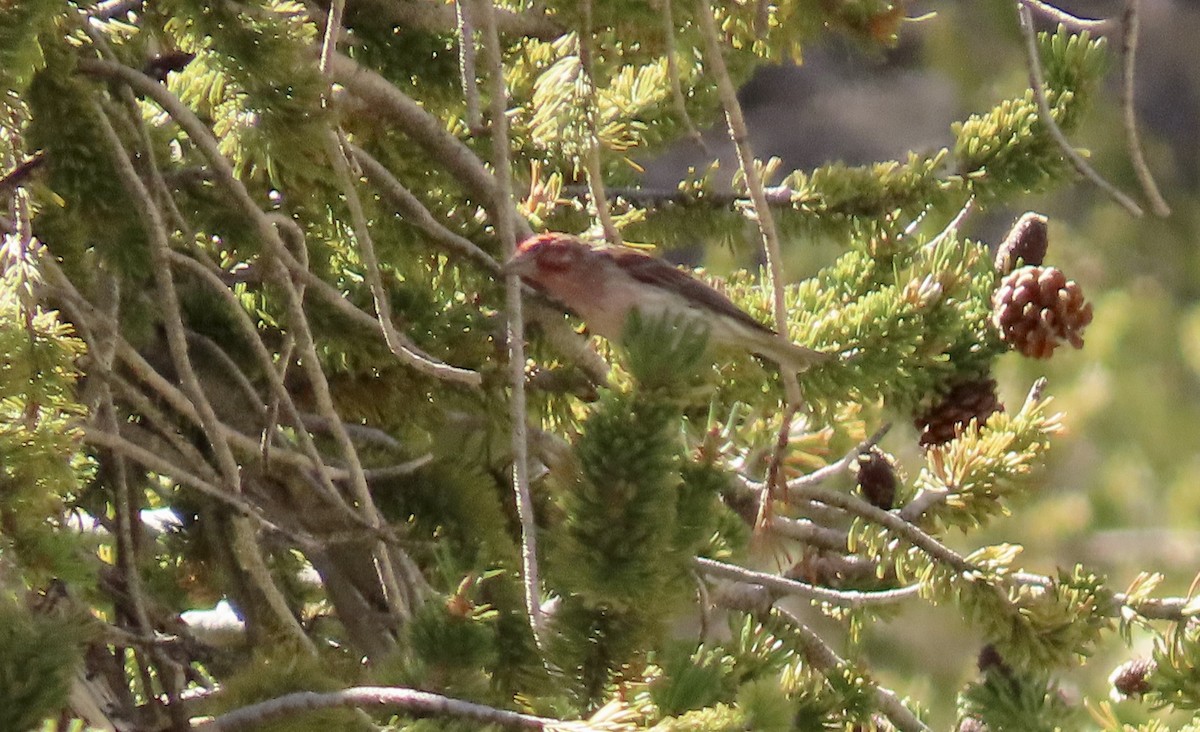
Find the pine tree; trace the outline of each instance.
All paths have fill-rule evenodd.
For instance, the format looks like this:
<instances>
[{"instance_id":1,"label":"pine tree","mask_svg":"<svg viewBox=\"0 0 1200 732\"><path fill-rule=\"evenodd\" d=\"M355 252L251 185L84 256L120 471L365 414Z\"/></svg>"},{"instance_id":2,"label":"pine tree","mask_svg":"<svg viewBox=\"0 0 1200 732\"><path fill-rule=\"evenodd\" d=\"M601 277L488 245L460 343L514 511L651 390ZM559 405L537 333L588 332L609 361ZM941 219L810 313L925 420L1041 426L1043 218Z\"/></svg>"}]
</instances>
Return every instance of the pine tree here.
<instances>
[{"instance_id":1,"label":"pine tree","mask_svg":"<svg viewBox=\"0 0 1200 732\"><path fill-rule=\"evenodd\" d=\"M1054 411L1043 379L1007 412L991 379L996 360L1081 341L1092 312L1065 262L1015 261L957 233L968 212L1072 184L1081 161L1067 140L1094 107L1109 66L1109 30L1024 1L1010 21L1028 43L1034 84L953 125L953 146L874 164L788 171L753 156L734 89L764 65L801 60L804 47L831 33L876 52L896 44L909 8L887 0L755 3L592 2L189 0L0 2L0 191L6 199L0 308L0 728L17 730L74 718L96 729L493 729L577 722L579 730L928 729L926 707L946 700L901 698L865 647L862 633L907 601L952 607L987 643L978 676L958 692L959 729L1075 729L1086 704L1063 693L1058 679L1100 647L1146 631L1158 640L1152 658L1116 684L1121 693L1190 714L1200 705L1200 645L1190 600L1159 596L1155 574L1122 591L1082 564L1048 576L1026 571L1019 545L987 542L984 531L1043 487L1038 469L1069 416ZM834 356L795 378L748 354L712 356L703 327L631 317L622 346L589 340L562 307L501 268L521 238L546 229L673 250L697 241L762 258L764 270L697 275L786 338ZM643 190L631 159L727 124L741 163L736 171L696 170L673 191ZM840 248L809 278L786 281L780 257L817 239ZM235 616L219 627L194 613L221 600ZM1030 7L1064 23L1035 34ZM895 429L884 450L885 423L916 421L922 435Z\"/></svg>"}]
</instances>

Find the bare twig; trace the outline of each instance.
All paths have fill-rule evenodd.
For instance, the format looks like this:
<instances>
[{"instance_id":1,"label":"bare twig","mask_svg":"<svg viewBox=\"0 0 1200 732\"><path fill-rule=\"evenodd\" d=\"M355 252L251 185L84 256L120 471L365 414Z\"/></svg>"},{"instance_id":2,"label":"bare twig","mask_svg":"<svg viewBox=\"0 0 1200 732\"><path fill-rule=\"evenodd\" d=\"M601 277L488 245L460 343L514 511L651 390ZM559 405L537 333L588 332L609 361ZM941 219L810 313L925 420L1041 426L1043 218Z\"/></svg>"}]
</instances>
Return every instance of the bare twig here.
<instances>
[{"instance_id":1,"label":"bare twig","mask_svg":"<svg viewBox=\"0 0 1200 732\"><path fill-rule=\"evenodd\" d=\"M1122 73L1121 104L1128 148L1133 166L1144 193L1149 200L1151 209L1156 216L1165 217L1170 215L1171 209L1162 196L1146 161L1137 125L1135 103L1135 69L1140 21L1139 8L1139 0L1127 0L1122 23L1121 41L1122 51Z\"/></svg>"},{"instance_id":2,"label":"bare twig","mask_svg":"<svg viewBox=\"0 0 1200 732\"><path fill-rule=\"evenodd\" d=\"M800 491L808 486L817 485L844 471L857 460L860 455L876 445L888 432L891 428L891 423L885 423L869 437L847 453L837 461L798 478L793 479L787 482L788 500L797 500L801 497L798 492L793 496L792 491ZM744 485L755 491L761 491L765 489L765 484L752 481L744 480Z\"/></svg>"},{"instance_id":3,"label":"bare twig","mask_svg":"<svg viewBox=\"0 0 1200 732\"><path fill-rule=\"evenodd\" d=\"M735 87L727 69L710 0L700 0L698 16L705 42L706 58L717 84L718 94L725 110L729 131L738 153L739 164L751 197L753 214L761 235L772 297L774 324L780 338L789 341L781 247L779 235L749 139L749 133ZM801 401L799 385L795 374L783 368L782 375L789 403L797 407Z\"/></svg>"},{"instance_id":4,"label":"bare twig","mask_svg":"<svg viewBox=\"0 0 1200 732\"><path fill-rule=\"evenodd\" d=\"M870 605L891 604L916 597L920 593L921 585L912 585L898 589L871 591L837 590L810 584L772 574L755 571L706 558L696 558L692 562L698 571L709 576L762 587L775 596L788 595L799 597L816 602L822 602L854 608Z\"/></svg>"},{"instance_id":5,"label":"bare twig","mask_svg":"<svg viewBox=\"0 0 1200 732\"><path fill-rule=\"evenodd\" d=\"M672 0L658 0L660 16L663 26L665 53L668 80L671 86L672 102L688 136L706 155L710 152L700 132L696 127L687 110L679 67L675 36L675 24L672 9Z\"/></svg>"},{"instance_id":6,"label":"bare twig","mask_svg":"<svg viewBox=\"0 0 1200 732\"><path fill-rule=\"evenodd\" d=\"M237 732L259 728L266 722L316 710L338 708L395 708L422 715L434 715L467 719L486 724L494 724L509 728L538 730L561 726L561 721L509 711L413 689L384 687L357 687L334 692L297 692L229 712L206 722L201 722L193 728L198 732Z\"/></svg>"},{"instance_id":7,"label":"bare twig","mask_svg":"<svg viewBox=\"0 0 1200 732\"><path fill-rule=\"evenodd\" d=\"M1066 137L1055 120L1046 95L1044 76L1038 51L1036 34L1031 13L1027 4L1018 3L1018 11L1021 31L1025 39L1030 83L1039 111L1039 118L1064 155L1079 174L1100 188L1133 216L1138 217L1143 215L1142 209L1130 198L1106 180L1083 158Z\"/></svg>"},{"instance_id":8,"label":"bare twig","mask_svg":"<svg viewBox=\"0 0 1200 732\"><path fill-rule=\"evenodd\" d=\"M20 185L36 170L45 163L46 157L44 152L39 151L31 155L0 175L0 194Z\"/></svg>"},{"instance_id":9,"label":"bare twig","mask_svg":"<svg viewBox=\"0 0 1200 732\"><path fill-rule=\"evenodd\" d=\"M514 496L521 527L521 548L526 609L533 634L539 648L546 648L544 621L541 607L535 519L529 483L527 418L525 392L524 324L521 280L515 272L508 272L505 277L508 353L511 396L510 406ZM493 162L496 185L493 222L507 258L516 251L517 234L514 230L514 213L507 113L508 96L493 0L483 0L481 10L483 25L482 32L488 76L491 86L491 125Z\"/></svg>"},{"instance_id":10,"label":"bare twig","mask_svg":"<svg viewBox=\"0 0 1200 732\"><path fill-rule=\"evenodd\" d=\"M1085 30L1102 33L1111 29L1112 23L1111 19L1089 19L1079 18L1041 0L1018 0L1021 4L1040 13L1055 23L1059 23L1072 30L1081 31Z\"/></svg>"},{"instance_id":11,"label":"bare twig","mask_svg":"<svg viewBox=\"0 0 1200 732\"><path fill-rule=\"evenodd\" d=\"M476 66L476 48L474 14L476 0L455 0L457 33L459 44L459 69L466 110L466 120L469 132L477 134L484 130Z\"/></svg>"},{"instance_id":12,"label":"bare twig","mask_svg":"<svg viewBox=\"0 0 1200 732\"><path fill-rule=\"evenodd\" d=\"M494 258L471 241L448 228L431 213L428 208L377 159L361 148L348 142L345 147L367 176L405 219L416 226L449 253L472 260L493 274L499 275L502 267Z\"/></svg>"},{"instance_id":13,"label":"bare twig","mask_svg":"<svg viewBox=\"0 0 1200 732\"><path fill-rule=\"evenodd\" d=\"M937 235L932 238L924 245L927 250L935 248L944 240L953 233L958 231L961 226L974 209L975 198L972 194L956 214Z\"/></svg>"},{"instance_id":14,"label":"bare twig","mask_svg":"<svg viewBox=\"0 0 1200 732\"><path fill-rule=\"evenodd\" d=\"M329 130L326 135L327 153L349 209L356 242L365 267L365 276L375 304L378 324L381 328L385 342L390 350L402 364L439 379L478 387L482 380L478 372L444 364L419 351L409 338L398 330L394 324L389 296L385 287L379 262L365 213L355 187L337 132Z\"/></svg>"},{"instance_id":15,"label":"bare twig","mask_svg":"<svg viewBox=\"0 0 1200 732\"><path fill-rule=\"evenodd\" d=\"M751 197L753 217L757 223L762 241L772 299L775 328L780 339L790 342L786 308L780 240L749 138L749 133L735 87L727 69L710 0L699 0L698 14L705 43L705 56L717 83L718 94L725 110L730 136L735 145L741 170ZM768 488L762 495L756 528L764 528L770 516L775 487L784 480L782 465L785 458L792 421L801 404L801 393L797 375L789 369L783 367L781 374L788 405L781 423L775 450L768 468Z\"/></svg>"},{"instance_id":16,"label":"bare twig","mask_svg":"<svg viewBox=\"0 0 1200 732\"><path fill-rule=\"evenodd\" d=\"M326 153L350 211L352 228L366 269L366 279L375 303L377 316L388 348L403 364L439 379L475 386L480 386L481 378L477 372L444 364L421 352L406 335L399 332L393 321L389 297L385 287L365 213L355 187L348 160L338 131L332 128L325 132ZM345 0L334 0L328 14L326 31L321 50L320 70L325 76L329 74L331 62L336 50Z\"/></svg>"},{"instance_id":17,"label":"bare twig","mask_svg":"<svg viewBox=\"0 0 1200 732\"><path fill-rule=\"evenodd\" d=\"M351 215L351 224L359 251L366 268L366 278L376 306L376 314L389 350L403 363L420 371L447 380L478 386L481 381L478 373L441 364L415 352L412 343L395 328L388 295L384 285L365 213L337 130L330 128L325 133L326 152ZM387 546L381 541L375 546L374 559L379 580L385 590L385 599L392 614L402 618L407 611L404 607L398 578ZM345 0L334 0L331 6L321 55L320 70L323 75L329 75L330 61L336 50ZM374 529L383 524L382 518L372 504L365 473L360 463L353 467L355 492L364 509L371 507L364 517ZM347 431L340 423L333 426L335 436L343 436L352 445ZM322 410L327 419L335 419L336 413L331 404ZM351 463L358 463L356 447L346 451L355 454Z\"/></svg>"},{"instance_id":18,"label":"bare twig","mask_svg":"<svg viewBox=\"0 0 1200 732\"><path fill-rule=\"evenodd\" d=\"M510 220L517 238L522 239L532 235L532 231L510 200L505 209L495 209L500 201L497 176L488 171L482 160L460 140L446 130L442 122L381 76L341 54L336 54L331 61L332 79L342 84L352 93L384 113L406 134L422 147L475 196L487 205L494 221L498 222L505 218Z\"/></svg>"},{"instance_id":19,"label":"bare twig","mask_svg":"<svg viewBox=\"0 0 1200 732\"><path fill-rule=\"evenodd\" d=\"M843 552L848 551L848 535L844 532L802 519L792 519L774 515L769 523L770 529L778 535L814 546L834 551Z\"/></svg>"},{"instance_id":20,"label":"bare twig","mask_svg":"<svg viewBox=\"0 0 1200 732\"><path fill-rule=\"evenodd\" d=\"M583 26L578 35L578 47L580 66L585 77L584 111L588 133L587 148L583 155L583 160L590 197L605 240L609 245L618 246L622 244L621 236L614 222L605 190L599 133L596 117L598 107L594 60L593 37L593 0L583 0L582 5Z\"/></svg>"}]
</instances>

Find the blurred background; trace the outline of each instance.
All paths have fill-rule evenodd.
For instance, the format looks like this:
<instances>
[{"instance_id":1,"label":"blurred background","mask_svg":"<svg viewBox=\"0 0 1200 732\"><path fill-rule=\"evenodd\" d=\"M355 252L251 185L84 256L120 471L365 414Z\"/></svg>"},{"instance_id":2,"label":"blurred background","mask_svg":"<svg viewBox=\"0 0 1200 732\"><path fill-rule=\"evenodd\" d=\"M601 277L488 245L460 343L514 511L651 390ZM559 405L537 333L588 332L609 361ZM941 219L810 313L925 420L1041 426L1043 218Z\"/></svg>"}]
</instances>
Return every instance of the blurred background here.
<instances>
[{"instance_id":1,"label":"blurred background","mask_svg":"<svg viewBox=\"0 0 1200 732\"><path fill-rule=\"evenodd\" d=\"M1068 430L1055 441L1039 495L987 530L986 541L1023 543L1025 568L1047 574L1079 562L1107 575L1121 589L1142 570L1163 573L1162 594L1185 594L1200 569L1200 47L1200 3L1195 0L1140 0L1141 29L1136 68L1136 109L1149 165L1173 213L1167 218L1133 218L1093 184L1081 181L1052 194L1027 196L1013 207L976 210L960 229L960 235L996 246L1020 213L1033 209L1051 218L1048 262L1082 285L1096 311L1082 350L1060 349L1049 362L1033 362L1011 353L1000 361L996 375L1004 402L1016 410L1034 380L1043 374ZM1015 4L969 0L955 3L912 3L897 47L886 54L865 51L848 41L806 46L802 65L762 69L741 91L758 158L780 157L783 172L838 161L859 165L953 145L950 124L1023 92L1029 82ZM933 727L947 729L953 721L953 691L973 676L981 639L960 618L913 605L870 636L866 651L898 674L883 681L899 691L934 701ZM1120 103L1120 38L1109 40L1110 67L1106 86L1072 142L1088 151L1094 168L1127 194L1142 200L1125 141ZM1115 636L1080 669L1062 679L1065 690L1103 699L1108 673L1126 658L1150 654L1149 637L1135 632L1132 651ZM684 140L646 164L645 186L673 188L691 166L704 166L704 153ZM840 248L790 240L786 257L790 277L801 278L833 260ZM913 475L921 464L912 427L899 421L884 444ZM1085 18L1120 18L1123 2L1069 2L1061 7ZM754 264L717 247L691 253L715 271ZM736 158L722 125L703 134L710 149L722 157L722 170L736 170ZM1136 703L1114 705L1123 722L1143 718ZM951 536L949 543L967 551L976 549ZM1052 24L1038 17L1039 28L1052 31Z\"/></svg>"}]
</instances>

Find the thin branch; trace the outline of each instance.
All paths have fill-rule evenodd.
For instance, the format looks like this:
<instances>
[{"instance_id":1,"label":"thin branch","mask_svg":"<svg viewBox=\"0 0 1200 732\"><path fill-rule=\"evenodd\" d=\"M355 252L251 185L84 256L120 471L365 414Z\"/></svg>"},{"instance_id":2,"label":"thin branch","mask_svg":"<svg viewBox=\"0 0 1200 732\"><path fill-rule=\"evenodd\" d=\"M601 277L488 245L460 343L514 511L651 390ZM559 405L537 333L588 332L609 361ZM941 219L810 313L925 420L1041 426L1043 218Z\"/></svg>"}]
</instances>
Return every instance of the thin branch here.
<instances>
[{"instance_id":1,"label":"thin branch","mask_svg":"<svg viewBox=\"0 0 1200 732\"><path fill-rule=\"evenodd\" d=\"M241 492L240 468L220 428L220 422L191 364L180 306L169 264L170 242L162 217L149 191L138 176L116 132L99 102L90 100L102 137L107 145L118 176L134 203L150 245L155 281L169 349L178 376L195 407L209 442L215 453L220 471L228 489L234 492Z\"/></svg>"},{"instance_id":2,"label":"thin branch","mask_svg":"<svg viewBox=\"0 0 1200 732\"><path fill-rule=\"evenodd\" d=\"M43 151L39 151L29 156L9 170L0 175L0 193L4 193L10 189L19 186L35 171L45 163L46 155Z\"/></svg>"},{"instance_id":3,"label":"thin branch","mask_svg":"<svg viewBox=\"0 0 1200 732\"><path fill-rule=\"evenodd\" d=\"M377 159L353 143L347 142L345 147L367 176L407 221L417 227L450 254L472 260L491 273L497 275L501 274L501 266L494 258L471 241L448 228L431 213L428 208Z\"/></svg>"},{"instance_id":4,"label":"thin branch","mask_svg":"<svg viewBox=\"0 0 1200 732\"><path fill-rule=\"evenodd\" d=\"M507 203L503 203L499 191L498 177L489 172L483 161L461 141L445 129L443 122L374 71L359 66L356 62L341 54L335 54L331 64L332 78L374 108L387 114L388 118L419 145L473 195L486 204L494 222L508 219L514 228L517 239L523 239L533 234L532 230L513 204L510 195Z\"/></svg>"},{"instance_id":5,"label":"thin branch","mask_svg":"<svg viewBox=\"0 0 1200 732\"><path fill-rule=\"evenodd\" d=\"M326 134L326 144L327 152L350 213L353 231L365 269L365 277L375 304L377 320L388 348L401 363L422 373L443 380L478 387L483 380L478 372L448 365L420 352L408 337L395 328L389 296L383 281L382 273L369 228L368 222L350 172L349 165L341 146L337 132L331 129Z\"/></svg>"},{"instance_id":6,"label":"thin branch","mask_svg":"<svg viewBox=\"0 0 1200 732\"><path fill-rule=\"evenodd\" d=\"M749 133L735 87L727 69L710 0L699 0L700 26L705 43L705 57L716 80L718 95L725 110L729 133L737 152L740 167L752 200L751 212L759 228L768 274L768 286L772 294L774 322L778 338L790 343L779 233L777 229L749 138ZM755 529L765 528L771 514L771 500L784 478L783 467L793 419L801 404L801 391L796 373L787 368L781 368L781 378L784 386L787 402L768 472L767 490L762 493Z\"/></svg>"},{"instance_id":7,"label":"thin branch","mask_svg":"<svg viewBox=\"0 0 1200 732\"><path fill-rule=\"evenodd\" d=\"M241 497L224 490L212 483L183 469L149 450L118 435L114 435L100 428L84 425L82 429L85 442L126 456L153 472L168 478L182 486L194 489L218 502L233 508L237 512L253 519L265 528L296 540L302 545L315 546L316 541L276 524L262 514L260 509Z\"/></svg>"},{"instance_id":8,"label":"thin branch","mask_svg":"<svg viewBox=\"0 0 1200 732\"><path fill-rule=\"evenodd\" d=\"M1162 196L1146 161L1137 126L1135 104L1135 67L1140 23L1139 0L1126 0L1126 7L1122 22L1121 44L1122 48L1122 72L1121 104L1128 148L1133 166L1144 193L1149 200L1151 209L1156 216L1165 217L1170 215L1171 209Z\"/></svg>"},{"instance_id":9,"label":"thin branch","mask_svg":"<svg viewBox=\"0 0 1200 732\"><path fill-rule=\"evenodd\" d=\"M903 519L896 513L880 509L855 496L814 485L809 485L796 489L789 489L789 498L801 498L819 501L828 505L840 508L883 527L923 551L931 557L945 563L957 572L964 573L978 569L964 558L913 524Z\"/></svg>"},{"instance_id":10,"label":"thin branch","mask_svg":"<svg viewBox=\"0 0 1200 732\"><path fill-rule=\"evenodd\" d=\"M749 133L735 87L726 66L710 0L699 0L699 20L705 42L706 58L717 84L718 94L725 110L730 136L737 150L740 167L752 200L751 210L761 235L772 297L774 322L779 338L789 342L781 248L779 235L749 139ZM784 368L781 373L789 403L797 407L801 401L799 385L795 374Z\"/></svg>"},{"instance_id":11,"label":"thin branch","mask_svg":"<svg viewBox=\"0 0 1200 732\"><path fill-rule=\"evenodd\" d=\"M817 485L843 472L857 460L859 456L878 444L891 429L891 423L885 423L865 440L861 442L837 461L798 478L793 479L787 482L788 500L800 500L802 495L798 492L808 486ZM765 489L765 484L743 479L743 484L754 491L761 491ZM793 491L797 491L796 495L792 495Z\"/></svg>"},{"instance_id":12,"label":"thin branch","mask_svg":"<svg viewBox=\"0 0 1200 732\"><path fill-rule=\"evenodd\" d=\"M578 35L578 49L581 69L586 81L584 96L584 111L588 134L587 148L583 154L583 160L590 200L594 209L606 242L613 246L620 246L622 242L621 236L614 222L605 190L599 133L596 116L598 106L594 68L593 29L593 0L582 0L582 28Z\"/></svg>"},{"instance_id":13,"label":"thin branch","mask_svg":"<svg viewBox=\"0 0 1200 732\"><path fill-rule=\"evenodd\" d=\"M703 153L708 154L709 150L702 136L688 113L682 87L681 75L678 64L675 35L675 25L672 8L672 0L659 0L659 11L661 18L667 67L667 75L671 88L672 102L688 136L700 149Z\"/></svg>"},{"instance_id":14,"label":"thin branch","mask_svg":"<svg viewBox=\"0 0 1200 732\"><path fill-rule=\"evenodd\" d=\"M778 535L824 549L841 552L846 552L848 548L848 535L844 532L802 519L792 519L774 515L771 519L769 526L772 531Z\"/></svg>"},{"instance_id":15,"label":"thin branch","mask_svg":"<svg viewBox=\"0 0 1200 732\"><path fill-rule=\"evenodd\" d=\"M433 715L467 719L486 724L494 724L509 728L539 730L563 726L561 721L519 713L412 689L383 687L356 687L334 692L298 692L237 709L195 726L196 732L235 732L257 729L267 722L321 709L344 708L394 708L421 715Z\"/></svg>"},{"instance_id":16,"label":"thin branch","mask_svg":"<svg viewBox=\"0 0 1200 732\"><path fill-rule=\"evenodd\" d=\"M366 278L376 306L376 315L388 348L402 363L423 373L447 380L478 386L481 382L480 374L435 362L423 354L418 354L409 339L395 328L389 298L383 282L366 215L354 184L353 176L337 130L332 127L325 132L326 153L350 211L352 228L361 257L366 267ZM386 544L379 540L374 549L373 556L378 578L385 591L384 595L390 612L398 618L405 614L399 580ZM374 529L385 523L373 504L366 475L347 431L340 422L332 425L335 437L343 437L351 447L346 452L351 458L354 491L365 512L365 518ZM328 77L332 57L336 50L345 0L334 0L331 6L321 55L320 72ZM336 411L331 403L321 410L327 419L336 419ZM279 269L287 279L286 269L280 264Z\"/></svg>"},{"instance_id":17,"label":"thin branch","mask_svg":"<svg viewBox=\"0 0 1200 732\"><path fill-rule=\"evenodd\" d=\"M953 233L958 231L961 226L974 209L975 198L973 193L956 214L939 233L929 240L924 246L927 251L936 247L945 239Z\"/></svg>"},{"instance_id":18,"label":"thin branch","mask_svg":"<svg viewBox=\"0 0 1200 732\"><path fill-rule=\"evenodd\" d=\"M847 662L839 656L813 631L792 613L774 605L775 598L766 589L746 586L732 586L714 594L717 604L732 609L750 613L760 617L775 617L783 619L796 632L802 644L805 658L815 669L825 674L831 674L847 666ZM929 728L907 708L894 691L873 682L868 681L876 705L898 730L905 732L929 732Z\"/></svg>"},{"instance_id":19,"label":"thin branch","mask_svg":"<svg viewBox=\"0 0 1200 732\"><path fill-rule=\"evenodd\" d=\"M1069 160L1077 172L1100 188L1134 217L1141 217L1143 213L1141 208L1130 198L1107 181L1083 158L1066 137L1055 120L1046 96L1044 76L1038 51L1036 34L1031 13L1027 4L1018 3L1019 25L1026 42L1026 52L1029 69L1030 84L1039 109L1039 117L1065 157Z\"/></svg>"},{"instance_id":20,"label":"thin branch","mask_svg":"<svg viewBox=\"0 0 1200 732\"><path fill-rule=\"evenodd\" d=\"M869 591L837 590L781 577L777 575L754 571L734 565L705 558L695 558L692 563L698 571L708 576L766 588L774 596L789 595L803 598L811 601L828 603L851 608L861 608L869 605L892 604L915 597L920 593L921 585L913 585L891 590Z\"/></svg>"},{"instance_id":21,"label":"thin branch","mask_svg":"<svg viewBox=\"0 0 1200 732\"><path fill-rule=\"evenodd\" d=\"M476 55L475 24L473 18L476 0L455 0L456 28L459 44L459 69L466 110L466 119L468 130L475 135L484 130L476 65Z\"/></svg>"},{"instance_id":22,"label":"thin branch","mask_svg":"<svg viewBox=\"0 0 1200 732\"><path fill-rule=\"evenodd\" d=\"M533 635L540 650L546 647L545 626L541 606L535 517L529 483L527 414L525 388L525 343L521 278L514 272L506 272L505 278L508 354L511 395L510 407L513 462L512 486L521 529L521 548L525 603ZM496 187L492 208L494 225L507 259L515 253L518 233L514 229L514 215L508 118L508 92L493 0L482 0L482 30L487 75L491 86L491 120L492 148Z\"/></svg>"},{"instance_id":23,"label":"thin branch","mask_svg":"<svg viewBox=\"0 0 1200 732\"><path fill-rule=\"evenodd\" d=\"M381 272L364 210L354 185L354 180L339 132L331 127L325 134L326 153L350 211L352 227L366 270L366 278L375 303L377 316L388 348L403 364L420 372L443 380L477 386L483 381L477 372L447 365L421 352L406 335L399 332L393 321L389 297L383 283ZM329 75L332 58L336 52L345 0L334 0L331 5L321 51L319 70L324 75Z\"/></svg>"},{"instance_id":24,"label":"thin branch","mask_svg":"<svg viewBox=\"0 0 1200 732\"><path fill-rule=\"evenodd\" d=\"M1081 31L1085 30L1100 33L1108 32L1113 22L1109 19L1089 19L1079 18L1041 0L1018 0L1022 5L1038 12L1055 23L1059 23L1072 30Z\"/></svg>"}]
</instances>

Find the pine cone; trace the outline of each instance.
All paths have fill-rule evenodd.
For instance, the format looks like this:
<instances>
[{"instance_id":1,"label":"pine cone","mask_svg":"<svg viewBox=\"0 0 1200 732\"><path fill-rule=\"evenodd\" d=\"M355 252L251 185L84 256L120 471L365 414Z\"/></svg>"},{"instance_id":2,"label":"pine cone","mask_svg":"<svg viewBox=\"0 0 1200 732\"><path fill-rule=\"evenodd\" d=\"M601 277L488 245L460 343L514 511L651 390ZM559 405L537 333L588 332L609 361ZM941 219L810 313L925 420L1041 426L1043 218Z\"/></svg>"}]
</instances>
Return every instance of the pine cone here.
<instances>
[{"instance_id":1,"label":"pine cone","mask_svg":"<svg viewBox=\"0 0 1200 732\"><path fill-rule=\"evenodd\" d=\"M1117 667L1110 676L1109 680L1116 692L1123 698L1140 697L1151 690L1151 686L1147 678L1157 667L1152 659L1133 659Z\"/></svg>"},{"instance_id":2,"label":"pine cone","mask_svg":"<svg viewBox=\"0 0 1200 732\"><path fill-rule=\"evenodd\" d=\"M1004 410L1004 406L997 397L995 379L979 379L959 383L952 387L942 400L914 420L914 426L921 431L920 444L925 447L947 443L956 437L962 429L974 419L981 425L991 414Z\"/></svg>"},{"instance_id":3,"label":"pine cone","mask_svg":"<svg viewBox=\"0 0 1200 732\"><path fill-rule=\"evenodd\" d=\"M1007 676L1011 676L1012 672L1011 668L1007 665L998 651L993 644L989 643L984 645L981 649L977 659L977 667L981 673L987 673L988 671L995 670Z\"/></svg>"},{"instance_id":4,"label":"pine cone","mask_svg":"<svg viewBox=\"0 0 1200 732\"><path fill-rule=\"evenodd\" d=\"M1023 266L1038 266L1043 263L1048 247L1048 233L1047 218L1035 212L1027 212L1020 217L1009 232L997 251L995 259L995 268L1002 275L1007 275L1013 271L1019 261Z\"/></svg>"},{"instance_id":5,"label":"pine cone","mask_svg":"<svg viewBox=\"0 0 1200 732\"><path fill-rule=\"evenodd\" d=\"M894 504L897 482L895 467L886 454L876 446L858 456L857 482L864 498L875 507L890 511Z\"/></svg>"},{"instance_id":6,"label":"pine cone","mask_svg":"<svg viewBox=\"0 0 1200 732\"><path fill-rule=\"evenodd\" d=\"M1049 358L1058 345L1065 341L1077 349L1083 346L1082 331L1092 321L1093 313L1091 304L1085 302L1082 290L1076 282L1067 280L1061 271L1052 267L1027 266L1018 269L1006 276L993 296L993 324L1000 333L1001 339L1026 356L1033 358Z\"/></svg>"}]
</instances>

